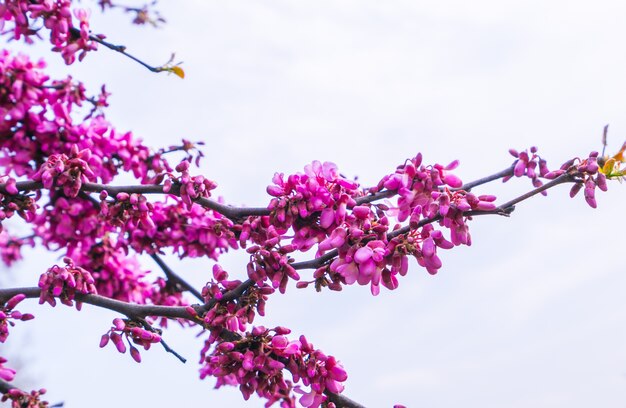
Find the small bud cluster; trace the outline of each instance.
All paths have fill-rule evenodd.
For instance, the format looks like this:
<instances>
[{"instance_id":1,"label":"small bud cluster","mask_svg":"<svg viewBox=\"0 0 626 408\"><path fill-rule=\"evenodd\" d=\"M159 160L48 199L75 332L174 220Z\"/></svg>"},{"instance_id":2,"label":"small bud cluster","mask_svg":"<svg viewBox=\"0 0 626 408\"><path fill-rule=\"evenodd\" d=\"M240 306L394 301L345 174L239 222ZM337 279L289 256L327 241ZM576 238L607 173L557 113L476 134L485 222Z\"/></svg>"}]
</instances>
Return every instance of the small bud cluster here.
<instances>
[{"instance_id":1,"label":"small bud cluster","mask_svg":"<svg viewBox=\"0 0 626 408\"><path fill-rule=\"evenodd\" d=\"M207 283L202 291L202 295L206 303L213 301L217 301L214 306L201 317L206 327L212 330L212 335L218 335L222 327L233 332L242 332L246 330L246 325L253 323L257 312L261 316L265 316L265 304L268 298L274 291L270 286L263 284L259 284L251 286L240 296L236 299L229 301L222 300L225 293L238 287L243 283L239 280L229 280L229 274L218 265L213 266L213 280ZM195 316L197 312L192 308L190 308L190 313Z\"/></svg>"},{"instance_id":2,"label":"small bud cluster","mask_svg":"<svg viewBox=\"0 0 626 408\"><path fill-rule=\"evenodd\" d=\"M12 217L16 213L23 219L28 222L30 222L35 218L37 207L34 199L27 195L20 194L16 186L16 180L7 176L2 176L0 179L0 183L5 185L6 193L0 193L0 233L3 228L2 223L3 221Z\"/></svg>"},{"instance_id":3,"label":"small bud cluster","mask_svg":"<svg viewBox=\"0 0 626 408\"><path fill-rule=\"evenodd\" d=\"M75 265L71 258L64 257L65 267L60 267L56 265L48 269L48 271L41 275L38 286L41 290L39 304L48 303L52 306L56 306L56 297L64 304L70 307L74 305L73 301L77 293L82 294L96 294L97 292L94 284L94 280L90 273L84 269ZM82 305L81 302L76 301L76 307L79 311Z\"/></svg>"},{"instance_id":4,"label":"small bud cluster","mask_svg":"<svg viewBox=\"0 0 626 408\"><path fill-rule=\"evenodd\" d=\"M180 185L180 196L183 202L190 208L195 200L199 198L206 198L210 197L210 191L216 188L217 184L201 175L197 176L191 176L188 171L190 164L188 160L184 160L176 166L175 170L183 174L173 182ZM171 187L172 179L166 179L166 186L165 191L168 192Z\"/></svg>"},{"instance_id":5,"label":"small bud cluster","mask_svg":"<svg viewBox=\"0 0 626 408\"><path fill-rule=\"evenodd\" d=\"M570 197L575 197L580 190L584 188L584 196L585 200L590 207L596 208L597 204L595 196L595 191L596 187L606 192L608 188L606 181L607 177L600 169L598 162L598 152L591 152L588 158L571 162L567 162L561 167L560 172L574 175L578 179L572 187L570 191Z\"/></svg>"},{"instance_id":6,"label":"small bud cluster","mask_svg":"<svg viewBox=\"0 0 626 408\"><path fill-rule=\"evenodd\" d=\"M254 245L246 250L250 255L250 261L247 266L248 277L259 284L267 280L270 281L274 289L279 289L280 293L285 293L287 284L290 278L298 282L300 276L291 265L292 260L287 254L293 251L293 246L289 245L281 247L276 250L263 248L257 245Z\"/></svg>"},{"instance_id":7,"label":"small bud cluster","mask_svg":"<svg viewBox=\"0 0 626 408\"><path fill-rule=\"evenodd\" d=\"M141 356L137 348L133 344L139 345L148 351L152 344L159 343L161 339L160 333L144 329L137 323L132 320L117 318L113 320L113 325L110 330L101 337L100 348L104 347L111 341L120 353L125 353L127 349L123 339L125 338L130 350L130 355L137 363L141 363Z\"/></svg>"},{"instance_id":8,"label":"small bud cluster","mask_svg":"<svg viewBox=\"0 0 626 408\"><path fill-rule=\"evenodd\" d=\"M537 154L538 149L533 145L529 150L525 150L520 152L514 149L510 149L509 152L512 156L516 158L513 165L513 175L503 178L503 182L507 182L512 176L519 177L525 176L531 179L533 186L537 188L542 186L543 184L539 177L551 178L548 176L550 172L547 166L547 162ZM544 191L541 195L545 195L548 193Z\"/></svg>"},{"instance_id":9,"label":"small bud cluster","mask_svg":"<svg viewBox=\"0 0 626 408\"><path fill-rule=\"evenodd\" d=\"M88 162L91 155L91 151L87 149L79 151L77 145L72 145L69 157L65 154L55 155L51 155L48 159L32 177L36 181L41 181L45 189L51 189L54 187L61 187L66 197L72 198L77 196L84 182L96 180L95 174L89 166Z\"/></svg>"},{"instance_id":10,"label":"small bud cluster","mask_svg":"<svg viewBox=\"0 0 626 408\"><path fill-rule=\"evenodd\" d=\"M141 230L149 236L154 235L156 230L156 226L152 219L151 214L153 210L153 206L144 195L134 193L130 194L121 192L117 194L113 203L107 201L108 194L105 189L100 195L101 202L100 206L101 220L113 226L123 227L123 230L131 232L137 230Z\"/></svg>"}]
</instances>

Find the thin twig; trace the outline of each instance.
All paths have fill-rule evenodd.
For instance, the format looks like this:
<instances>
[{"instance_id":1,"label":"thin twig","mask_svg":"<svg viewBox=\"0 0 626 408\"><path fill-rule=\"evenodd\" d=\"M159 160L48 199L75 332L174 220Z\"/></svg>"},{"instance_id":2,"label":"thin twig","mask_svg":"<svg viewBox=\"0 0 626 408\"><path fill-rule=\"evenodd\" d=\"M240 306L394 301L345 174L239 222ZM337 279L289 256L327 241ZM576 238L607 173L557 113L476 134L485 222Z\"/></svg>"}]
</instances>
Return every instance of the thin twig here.
<instances>
[{"instance_id":1,"label":"thin twig","mask_svg":"<svg viewBox=\"0 0 626 408\"><path fill-rule=\"evenodd\" d=\"M161 338L160 343L162 345L166 352L173 354L176 357L183 363L186 363L187 359L183 357L179 354L173 349Z\"/></svg>"},{"instance_id":2,"label":"thin twig","mask_svg":"<svg viewBox=\"0 0 626 408\"><path fill-rule=\"evenodd\" d=\"M168 70L162 66L154 67L148 64L136 57L126 51L126 47L122 45L117 45L110 43L99 37L95 35L89 35L89 39L108 48L125 56L133 60L146 68L152 72L157 73ZM80 36L80 31L75 28L69 28L73 35Z\"/></svg>"},{"instance_id":3,"label":"thin twig","mask_svg":"<svg viewBox=\"0 0 626 408\"><path fill-rule=\"evenodd\" d=\"M568 173L564 173L547 183L542 186L528 192L499 206L497 209L502 211L506 211L507 209L513 207L518 203L523 201L533 196L560 184L576 181L575 175Z\"/></svg>"},{"instance_id":4,"label":"thin twig","mask_svg":"<svg viewBox=\"0 0 626 408\"><path fill-rule=\"evenodd\" d=\"M514 164L509 167L499 172L493 174L462 185L459 189L452 189L455 190L464 190L468 192L473 188L490 182L498 179L513 175Z\"/></svg>"},{"instance_id":5,"label":"thin twig","mask_svg":"<svg viewBox=\"0 0 626 408\"><path fill-rule=\"evenodd\" d=\"M163 260L158 254L154 253L150 254L151 258L156 262L163 271L170 282L175 285L179 285L182 289L188 291L195 296L198 300L203 301L204 300L200 292L174 272Z\"/></svg>"}]
</instances>

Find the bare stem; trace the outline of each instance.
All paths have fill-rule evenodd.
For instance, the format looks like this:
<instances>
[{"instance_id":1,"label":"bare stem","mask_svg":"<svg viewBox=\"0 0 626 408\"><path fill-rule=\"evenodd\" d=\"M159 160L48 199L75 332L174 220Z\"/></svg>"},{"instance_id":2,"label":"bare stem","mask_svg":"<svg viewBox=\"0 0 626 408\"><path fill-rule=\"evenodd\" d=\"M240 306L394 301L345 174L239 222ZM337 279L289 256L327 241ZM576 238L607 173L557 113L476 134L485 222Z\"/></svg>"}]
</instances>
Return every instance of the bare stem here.
<instances>
[{"instance_id":1,"label":"bare stem","mask_svg":"<svg viewBox=\"0 0 626 408\"><path fill-rule=\"evenodd\" d=\"M503 204L498 207L499 210L505 211L509 208L515 207L514 205L527 199L533 196L549 189L560 184L571 182L573 182L576 180L575 176L569 173L564 173L547 183L542 186L528 192Z\"/></svg>"},{"instance_id":2,"label":"bare stem","mask_svg":"<svg viewBox=\"0 0 626 408\"><path fill-rule=\"evenodd\" d=\"M156 262L163 271L168 279L171 283L180 287L184 290L188 291L195 296L198 300L202 301L204 300L200 292L174 272L163 260L158 254L154 253L155 254L150 254L151 258Z\"/></svg>"},{"instance_id":3,"label":"bare stem","mask_svg":"<svg viewBox=\"0 0 626 408\"><path fill-rule=\"evenodd\" d=\"M460 190L471 191L472 188L485 184L498 179L513 175L514 164L508 168L501 171L485 177L466 183L457 189Z\"/></svg>"},{"instance_id":4,"label":"bare stem","mask_svg":"<svg viewBox=\"0 0 626 408\"><path fill-rule=\"evenodd\" d=\"M157 72L167 71L167 69L162 66L155 67L148 64L136 57L126 51L126 47L122 45L116 45L106 41L103 39L95 35L89 35L89 39L108 48L125 56L133 60L146 68L152 72L159 73ZM76 35L80 36L80 31L75 28L69 29Z\"/></svg>"}]
</instances>

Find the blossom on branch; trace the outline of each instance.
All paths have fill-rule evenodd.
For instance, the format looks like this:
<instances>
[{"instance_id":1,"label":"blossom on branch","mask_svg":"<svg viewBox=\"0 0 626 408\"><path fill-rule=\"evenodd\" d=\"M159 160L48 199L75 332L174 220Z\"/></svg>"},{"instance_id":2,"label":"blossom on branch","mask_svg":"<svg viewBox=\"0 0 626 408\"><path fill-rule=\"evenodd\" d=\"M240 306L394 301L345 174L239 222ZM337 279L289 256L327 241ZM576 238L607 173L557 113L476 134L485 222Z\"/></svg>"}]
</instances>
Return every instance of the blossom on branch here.
<instances>
[{"instance_id":1,"label":"blossom on branch","mask_svg":"<svg viewBox=\"0 0 626 408\"><path fill-rule=\"evenodd\" d=\"M76 293L84 294L97 293L94 283L94 280L90 273L81 267L75 265L71 258L64 257L65 267L60 267L56 265L48 269L48 271L41 275L38 286L41 290L39 304L48 303L52 306L56 306L56 297L64 304L70 307L74 305L73 301L75 297ZM81 302L76 301L76 305L77 311L81 309Z\"/></svg>"}]
</instances>

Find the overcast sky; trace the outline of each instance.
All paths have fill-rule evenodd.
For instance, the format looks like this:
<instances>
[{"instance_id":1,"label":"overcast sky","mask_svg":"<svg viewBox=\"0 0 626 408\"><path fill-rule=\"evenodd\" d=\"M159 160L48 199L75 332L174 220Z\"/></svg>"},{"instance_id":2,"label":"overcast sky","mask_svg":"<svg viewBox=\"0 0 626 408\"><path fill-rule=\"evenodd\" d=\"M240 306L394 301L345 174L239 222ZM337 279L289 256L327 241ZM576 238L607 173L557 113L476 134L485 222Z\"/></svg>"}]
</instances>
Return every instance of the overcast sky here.
<instances>
[{"instance_id":1,"label":"overcast sky","mask_svg":"<svg viewBox=\"0 0 626 408\"><path fill-rule=\"evenodd\" d=\"M188 78L152 74L130 60L103 49L68 69L94 92L105 82L112 95L107 115L119 130L131 130L151 146L167 146L183 138L206 141L202 173L219 183L218 193L230 204L266 205L265 189L275 172L297 172L313 160L334 161L346 176L358 176L362 184L371 185L420 150L428 163L462 160L457 173L465 182L503 169L513 161L507 150L535 145L553 167L570 158L601 149L601 129L609 122L609 149L615 151L626 138L626 3L614 1L449 1L220 1L192 0L162 3L159 8L168 22L160 29L131 27L126 16L111 12L102 18L93 6L92 28L152 64L166 63L172 51L182 62ZM613 181L593 211L580 196L569 200L567 186L519 205L511 218L481 217L470 224L474 245L442 253L443 267L435 277L414 264L398 290L371 297L368 287L350 287L340 294L291 289L286 296L275 295L268 302L265 326L285 325L342 361L349 375L345 394L370 408L402 403L410 407L624 407L626 398L626 279L623 255L625 186ZM50 402L66 401L66 408L120 406L261 407L259 399L245 403L236 389L213 390L213 380L198 380L199 342L190 331L173 330L164 339L190 361L184 365L158 347L144 354L140 366L111 348L98 349L99 340L116 314L85 306L82 313L60 306L53 310L30 303L37 320L14 327L8 346L22 353L30 385L48 387ZM55 262L55 256L31 251L30 259L15 268L16 282L35 286L39 274ZM209 278L211 261L179 262L171 258L171 265L199 287ZM528 180L514 180L511 185L491 184L479 190L507 200L531 188ZM27 52L45 57L56 76L65 76L68 70L46 45ZM245 259L229 253L221 262L233 276L245 277Z\"/></svg>"}]
</instances>

